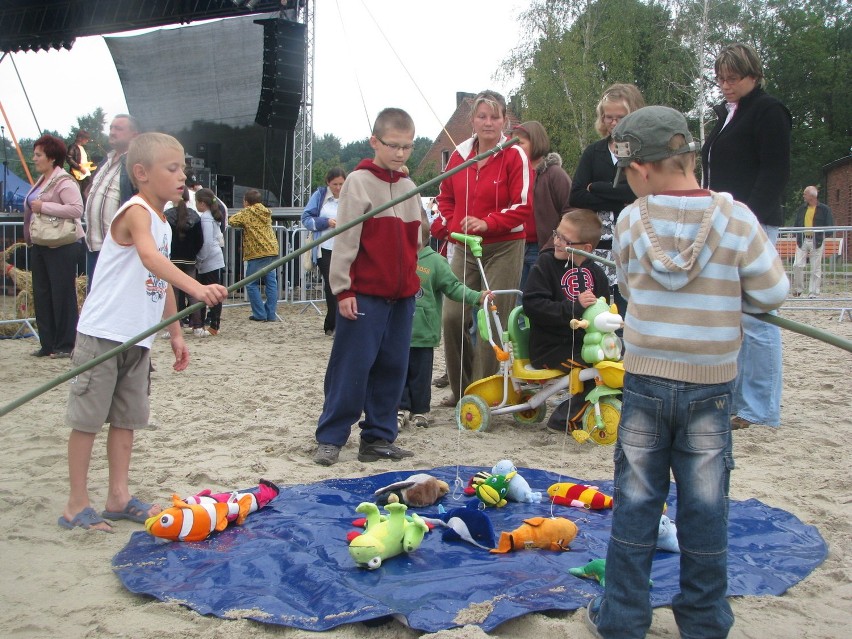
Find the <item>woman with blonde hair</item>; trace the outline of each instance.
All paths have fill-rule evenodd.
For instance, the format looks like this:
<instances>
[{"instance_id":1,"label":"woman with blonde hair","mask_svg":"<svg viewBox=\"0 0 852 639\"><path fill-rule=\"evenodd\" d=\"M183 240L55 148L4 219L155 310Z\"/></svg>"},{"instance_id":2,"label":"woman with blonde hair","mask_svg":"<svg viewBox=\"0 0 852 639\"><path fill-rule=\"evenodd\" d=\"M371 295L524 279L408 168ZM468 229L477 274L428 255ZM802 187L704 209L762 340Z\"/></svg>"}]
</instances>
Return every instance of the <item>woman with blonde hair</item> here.
<instances>
[{"instance_id":1,"label":"woman with blonde hair","mask_svg":"<svg viewBox=\"0 0 852 639\"><path fill-rule=\"evenodd\" d=\"M518 288L526 243L525 225L532 219L533 186L534 176L530 161L520 147L513 145L490 155L443 181L437 199L439 215L432 224L432 236L446 240L451 232L459 232L481 236L483 253L481 258L488 286L482 281L475 258L465 246L456 244L451 260L452 271L458 279L474 290L502 290ZM462 304L447 299L443 309L443 330L448 377L453 395L443 401L445 405L455 405L470 382L497 372L497 361L488 343L479 339L474 347L468 328L470 314ZM479 92L472 102L471 119L474 135L460 144L451 155L446 170L451 169L507 140L504 131L507 123L506 102L502 95L491 90ZM495 300L501 317L506 319L515 302L515 296L504 295Z\"/></svg>"},{"instance_id":2,"label":"woman with blonde hair","mask_svg":"<svg viewBox=\"0 0 852 639\"><path fill-rule=\"evenodd\" d=\"M630 113L645 106L644 98L636 85L619 83L612 85L605 90L596 108L597 117L595 127L602 139L586 147L582 154L573 178L570 200L572 207L589 209L597 212L603 225L601 241L594 253L608 259L612 259L612 229L619 214L626 204L633 202L636 198L629 186L623 171L617 185L613 185L617 171L612 132L620 120ZM626 302L618 292L614 268L605 266L614 299L622 316L626 309Z\"/></svg>"}]
</instances>

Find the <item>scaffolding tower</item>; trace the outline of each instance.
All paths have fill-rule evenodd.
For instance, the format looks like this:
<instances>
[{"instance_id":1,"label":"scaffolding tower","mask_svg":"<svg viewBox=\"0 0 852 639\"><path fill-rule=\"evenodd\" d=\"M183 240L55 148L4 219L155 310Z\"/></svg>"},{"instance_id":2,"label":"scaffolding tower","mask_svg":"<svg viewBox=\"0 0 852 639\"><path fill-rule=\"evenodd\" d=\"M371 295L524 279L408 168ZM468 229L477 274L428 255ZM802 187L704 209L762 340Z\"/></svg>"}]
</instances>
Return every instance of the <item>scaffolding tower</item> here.
<instances>
[{"instance_id":1,"label":"scaffolding tower","mask_svg":"<svg viewBox=\"0 0 852 639\"><path fill-rule=\"evenodd\" d=\"M311 194L312 156L313 136L313 93L315 40L315 0L303 0L298 3L296 20L306 25L305 34L305 62L302 97L300 111L295 130L293 150L292 207L303 208L307 203Z\"/></svg>"}]
</instances>

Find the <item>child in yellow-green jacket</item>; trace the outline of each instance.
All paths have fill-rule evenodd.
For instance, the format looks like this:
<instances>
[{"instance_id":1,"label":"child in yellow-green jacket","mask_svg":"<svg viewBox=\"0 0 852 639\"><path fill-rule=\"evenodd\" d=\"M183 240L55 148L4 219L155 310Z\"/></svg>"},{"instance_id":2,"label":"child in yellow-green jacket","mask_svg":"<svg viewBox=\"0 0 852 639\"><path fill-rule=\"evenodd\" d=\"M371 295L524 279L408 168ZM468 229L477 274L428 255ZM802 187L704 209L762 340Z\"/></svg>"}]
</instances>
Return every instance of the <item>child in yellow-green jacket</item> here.
<instances>
[{"instance_id":1,"label":"child in yellow-green jacket","mask_svg":"<svg viewBox=\"0 0 852 639\"><path fill-rule=\"evenodd\" d=\"M246 192L244 198L244 208L229 218L229 225L243 229L243 258L246 262L245 276L248 277L267 266L279 257L279 247L276 235L272 227L270 210L261 203L261 195L259 191L252 189ZM277 269L272 269L262 277L266 294L265 304L262 298L260 288L260 278L246 285L245 289L251 306L250 320L263 322L267 321L272 322L277 320L277 308L278 292Z\"/></svg>"}]
</instances>

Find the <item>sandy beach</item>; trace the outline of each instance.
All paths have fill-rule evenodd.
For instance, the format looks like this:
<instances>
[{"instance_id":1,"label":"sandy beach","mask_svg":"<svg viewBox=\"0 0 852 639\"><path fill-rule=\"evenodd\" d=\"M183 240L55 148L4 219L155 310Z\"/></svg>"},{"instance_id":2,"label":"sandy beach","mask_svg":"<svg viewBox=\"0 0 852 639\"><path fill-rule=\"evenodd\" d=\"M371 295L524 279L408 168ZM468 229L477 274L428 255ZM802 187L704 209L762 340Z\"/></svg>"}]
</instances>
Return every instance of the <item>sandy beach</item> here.
<instances>
[{"instance_id":1,"label":"sandy beach","mask_svg":"<svg viewBox=\"0 0 852 639\"><path fill-rule=\"evenodd\" d=\"M310 307L280 305L281 323L249 323L247 306L225 308L220 336L203 339L187 336L192 358L188 371L175 374L167 341L158 339L153 348L152 428L138 434L131 471L131 490L142 499L166 504L173 493L192 494L203 488L227 490L252 486L262 477L286 486L338 477L353 478L401 468L392 462L357 462L358 432L354 432L337 465L327 468L313 464L314 430L323 402L322 383L332 339L322 333L322 318ZM65 383L0 419L0 504L6 531L0 550L4 570L0 590L0 637L121 637L151 639L166 637L232 638L279 637L290 639L313 637L316 633L240 619L228 620L202 616L188 608L129 593L113 573L109 561L142 525L119 521L113 535L61 528L56 523L67 496L66 429L63 420L68 389ZM730 638L829 639L849 636L852 614L852 461L848 436L852 436L852 354L809 338L785 331L782 428L755 427L735 432L731 498L738 500L756 498L817 527L829 546L828 559L784 596L731 598L736 620ZM609 479L612 475L612 448L577 443L540 425L519 427L510 417L495 418L487 433L458 432L451 409L436 406L445 393L434 391L431 429L404 429L397 443L417 453L407 466L420 469L457 464L490 467L497 459L510 458L515 464L588 479ZM0 404L5 404L69 369L69 361L29 357L38 346L35 339L0 340ZM527 615L501 625L490 636L511 638L588 637L581 610ZM350 623L323 634L331 638L384 639L421 636L395 621L376 627ZM852 340L852 321L838 322L838 311L800 311L787 316ZM90 476L91 498L97 511L103 508L107 479L104 433L97 439ZM649 637L678 637L670 608L656 609ZM489 636L474 625L422 636L450 639L470 639ZM444 365L437 350L436 372Z\"/></svg>"}]
</instances>

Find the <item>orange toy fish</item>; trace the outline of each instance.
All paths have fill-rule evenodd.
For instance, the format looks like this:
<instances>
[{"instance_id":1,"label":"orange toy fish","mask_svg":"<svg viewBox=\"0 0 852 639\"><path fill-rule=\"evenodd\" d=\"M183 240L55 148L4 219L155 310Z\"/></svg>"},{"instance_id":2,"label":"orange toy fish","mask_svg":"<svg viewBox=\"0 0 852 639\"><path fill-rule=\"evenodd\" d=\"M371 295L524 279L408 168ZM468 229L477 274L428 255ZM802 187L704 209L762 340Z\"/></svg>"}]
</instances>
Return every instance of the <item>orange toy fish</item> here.
<instances>
[{"instance_id":1,"label":"orange toy fish","mask_svg":"<svg viewBox=\"0 0 852 639\"><path fill-rule=\"evenodd\" d=\"M554 518L537 517L524 520L521 526L510 532L502 532L496 548L490 550L491 553L507 553L515 550L530 549L542 549L562 551L569 551L569 544L576 536L578 532L577 526L570 520L560 517Z\"/></svg>"},{"instance_id":2,"label":"orange toy fish","mask_svg":"<svg viewBox=\"0 0 852 639\"><path fill-rule=\"evenodd\" d=\"M152 536L169 541L184 541L189 542L205 540L213 531L223 531L229 524L229 515L236 510L237 521L241 523L249 513L253 503L252 495L245 494L237 502L221 503L188 504L177 495L173 495L173 506L146 520L145 525L146 529Z\"/></svg>"},{"instance_id":3,"label":"orange toy fish","mask_svg":"<svg viewBox=\"0 0 852 639\"><path fill-rule=\"evenodd\" d=\"M553 484L548 488L547 493L554 504L558 504L596 510L612 508L612 497L599 492L594 486L566 482Z\"/></svg>"}]
</instances>

